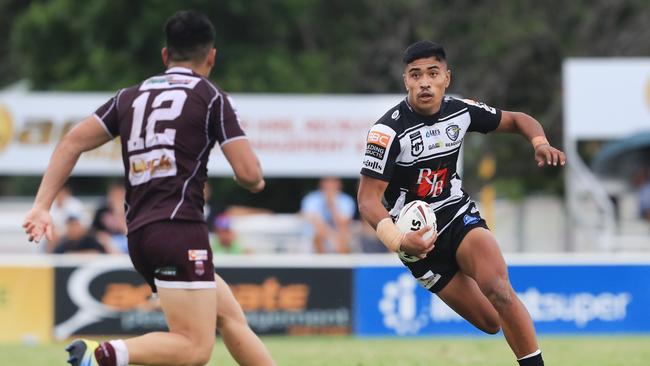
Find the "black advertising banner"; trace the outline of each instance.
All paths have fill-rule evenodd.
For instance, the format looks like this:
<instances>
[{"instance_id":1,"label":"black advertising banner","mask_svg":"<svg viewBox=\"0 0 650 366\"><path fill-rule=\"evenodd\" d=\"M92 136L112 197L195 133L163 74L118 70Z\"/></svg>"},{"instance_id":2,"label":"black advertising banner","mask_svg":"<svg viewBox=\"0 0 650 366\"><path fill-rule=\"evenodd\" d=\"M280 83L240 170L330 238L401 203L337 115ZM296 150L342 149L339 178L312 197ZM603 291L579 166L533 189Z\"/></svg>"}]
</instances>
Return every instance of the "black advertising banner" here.
<instances>
[{"instance_id":1,"label":"black advertising banner","mask_svg":"<svg viewBox=\"0 0 650 366\"><path fill-rule=\"evenodd\" d=\"M216 270L230 286L235 296L245 312L251 328L258 334L347 334L351 333L352 317L352 271L348 268L226 268Z\"/></svg>"},{"instance_id":2,"label":"black advertising banner","mask_svg":"<svg viewBox=\"0 0 650 366\"><path fill-rule=\"evenodd\" d=\"M352 271L348 268L275 268L227 268L216 270L230 286L237 300L241 305L253 330L259 334L349 334L352 326ZM152 299L149 287L137 272L126 262L116 263L92 261L83 265L72 267L57 267L55 271L55 337L60 339L76 335L114 335L137 334L167 329L163 315L156 300Z\"/></svg>"},{"instance_id":3,"label":"black advertising banner","mask_svg":"<svg viewBox=\"0 0 650 366\"><path fill-rule=\"evenodd\" d=\"M165 320L156 300L150 298L151 290L144 280L130 265L104 264L100 262L91 262L86 265L75 267L57 267L55 271L55 338L66 338L76 334L83 335L94 335L109 334L113 335L130 334L139 334L156 330L167 330Z\"/></svg>"}]
</instances>

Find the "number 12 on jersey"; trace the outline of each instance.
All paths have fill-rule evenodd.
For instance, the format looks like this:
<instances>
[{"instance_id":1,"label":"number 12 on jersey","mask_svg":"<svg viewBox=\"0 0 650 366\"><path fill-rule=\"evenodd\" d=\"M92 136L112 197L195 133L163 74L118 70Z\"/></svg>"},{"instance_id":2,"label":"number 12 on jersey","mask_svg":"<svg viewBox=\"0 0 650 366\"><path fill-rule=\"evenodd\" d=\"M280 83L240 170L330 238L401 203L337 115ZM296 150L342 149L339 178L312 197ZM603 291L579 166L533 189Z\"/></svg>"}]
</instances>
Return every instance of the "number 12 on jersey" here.
<instances>
[{"instance_id":1,"label":"number 12 on jersey","mask_svg":"<svg viewBox=\"0 0 650 366\"><path fill-rule=\"evenodd\" d=\"M161 133L156 133L155 129L157 121L172 121L180 116L187 97L186 91L180 90L167 90L156 96L151 105L151 111L148 116L143 138L143 124L145 117L146 108L151 92L146 92L138 96L133 102L133 118L130 135L127 144L127 151L130 153L158 146L162 147L145 152L129 155L129 182L134 186L148 182L152 179L177 175L175 152L173 148L175 141L176 130L172 128L167 128ZM168 107L161 107L163 102L172 101ZM172 148L165 148L161 146L167 146Z\"/></svg>"},{"instance_id":2,"label":"number 12 on jersey","mask_svg":"<svg viewBox=\"0 0 650 366\"><path fill-rule=\"evenodd\" d=\"M132 106L133 110L133 121L130 136L127 145L127 151L130 152L140 150L158 145L174 145L176 129L167 128L161 133L155 133L155 126L158 121L169 121L174 120L180 116L187 97L186 91L180 90L169 90L161 93L155 97L151 105L152 110L147 119L145 138L142 137L142 127L145 115L146 106L150 96L151 92L146 92L137 97L133 102ZM160 108L165 101L171 101L171 106L164 108Z\"/></svg>"}]
</instances>

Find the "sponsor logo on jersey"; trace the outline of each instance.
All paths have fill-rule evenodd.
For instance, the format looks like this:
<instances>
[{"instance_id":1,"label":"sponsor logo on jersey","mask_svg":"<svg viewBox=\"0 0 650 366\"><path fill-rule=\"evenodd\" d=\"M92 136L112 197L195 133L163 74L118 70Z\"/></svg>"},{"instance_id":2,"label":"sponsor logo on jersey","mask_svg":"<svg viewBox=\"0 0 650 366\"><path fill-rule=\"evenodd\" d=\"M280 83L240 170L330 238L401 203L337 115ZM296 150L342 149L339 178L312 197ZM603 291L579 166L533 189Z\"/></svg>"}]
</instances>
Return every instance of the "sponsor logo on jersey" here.
<instances>
[{"instance_id":1,"label":"sponsor logo on jersey","mask_svg":"<svg viewBox=\"0 0 650 366\"><path fill-rule=\"evenodd\" d=\"M172 266L167 266L169 267L163 267L155 269L154 273L157 275L168 276L175 276L177 275L177 271L176 267Z\"/></svg>"},{"instance_id":2,"label":"sponsor logo on jersey","mask_svg":"<svg viewBox=\"0 0 650 366\"><path fill-rule=\"evenodd\" d=\"M175 151L168 149L157 149L145 153L133 155L129 157L129 181L133 186L145 183L152 179L173 176L177 174L177 168L175 158Z\"/></svg>"},{"instance_id":3,"label":"sponsor logo on jersey","mask_svg":"<svg viewBox=\"0 0 650 366\"><path fill-rule=\"evenodd\" d=\"M459 126L455 124L452 124L446 128L446 133L449 138L453 141L456 141L458 138L461 130Z\"/></svg>"},{"instance_id":4,"label":"sponsor logo on jersey","mask_svg":"<svg viewBox=\"0 0 650 366\"><path fill-rule=\"evenodd\" d=\"M443 193L447 178L447 168L435 170L428 168L421 168L419 171L416 187L417 196L421 198L430 197L438 197Z\"/></svg>"},{"instance_id":5,"label":"sponsor logo on jersey","mask_svg":"<svg viewBox=\"0 0 650 366\"><path fill-rule=\"evenodd\" d=\"M370 159L365 159L363 162L364 167L371 170L381 173L383 173L384 168L383 167L379 162L374 160L374 158L372 162Z\"/></svg>"},{"instance_id":6,"label":"sponsor logo on jersey","mask_svg":"<svg viewBox=\"0 0 650 366\"><path fill-rule=\"evenodd\" d=\"M205 274L205 269L204 262L199 260L200 261L195 261L195 267L194 271L197 276L201 276Z\"/></svg>"},{"instance_id":7,"label":"sponsor logo on jersey","mask_svg":"<svg viewBox=\"0 0 650 366\"><path fill-rule=\"evenodd\" d=\"M140 91L175 88L181 87L187 89L193 89L201 80L200 78L188 75L164 75L162 76L156 76L148 79L142 83L139 89Z\"/></svg>"},{"instance_id":8,"label":"sponsor logo on jersey","mask_svg":"<svg viewBox=\"0 0 650 366\"><path fill-rule=\"evenodd\" d=\"M375 131L370 131L368 135L367 143L372 144L385 148L387 148L390 141L391 136L387 134L381 132Z\"/></svg>"},{"instance_id":9,"label":"sponsor logo on jersey","mask_svg":"<svg viewBox=\"0 0 650 366\"><path fill-rule=\"evenodd\" d=\"M464 224L465 226L474 224L478 222L479 222L480 219L478 217L470 215L471 214L465 214L463 218Z\"/></svg>"},{"instance_id":10,"label":"sponsor logo on jersey","mask_svg":"<svg viewBox=\"0 0 650 366\"><path fill-rule=\"evenodd\" d=\"M191 261L201 261L208 260L208 251L206 250L188 250L188 259Z\"/></svg>"},{"instance_id":11,"label":"sponsor logo on jersey","mask_svg":"<svg viewBox=\"0 0 650 366\"><path fill-rule=\"evenodd\" d=\"M417 278L417 279L421 286L422 286L427 290L431 288L439 281L442 276L429 270L429 271L422 276Z\"/></svg>"},{"instance_id":12,"label":"sponsor logo on jersey","mask_svg":"<svg viewBox=\"0 0 650 366\"><path fill-rule=\"evenodd\" d=\"M392 114L391 117L393 120L397 120L398 119L400 115L399 110L395 110Z\"/></svg>"},{"instance_id":13,"label":"sponsor logo on jersey","mask_svg":"<svg viewBox=\"0 0 650 366\"><path fill-rule=\"evenodd\" d=\"M365 156L366 155L367 156L377 158L375 159L383 160L385 154L386 148L373 144L369 143L366 146Z\"/></svg>"},{"instance_id":14,"label":"sponsor logo on jersey","mask_svg":"<svg viewBox=\"0 0 650 366\"><path fill-rule=\"evenodd\" d=\"M472 105L485 110L486 111L492 114L496 114L496 109L493 107L491 107L482 102L478 102L471 99L463 99L461 100L467 104Z\"/></svg>"},{"instance_id":15,"label":"sponsor logo on jersey","mask_svg":"<svg viewBox=\"0 0 650 366\"><path fill-rule=\"evenodd\" d=\"M441 132L440 131L439 129L432 129L427 131L426 130L425 137L427 138L432 137L439 136Z\"/></svg>"},{"instance_id":16,"label":"sponsor logo on jersey","mask_svg":"<svg viewBox=\"0 0 650 366\"><path fill-rule=\"evenodd\" d=\"M416 131L416 132L409 134L409 136L411 143L411 154L414 156L419 156L424 150L424 145L421 133L420 131Z\"/></svg>"}]
</instances>

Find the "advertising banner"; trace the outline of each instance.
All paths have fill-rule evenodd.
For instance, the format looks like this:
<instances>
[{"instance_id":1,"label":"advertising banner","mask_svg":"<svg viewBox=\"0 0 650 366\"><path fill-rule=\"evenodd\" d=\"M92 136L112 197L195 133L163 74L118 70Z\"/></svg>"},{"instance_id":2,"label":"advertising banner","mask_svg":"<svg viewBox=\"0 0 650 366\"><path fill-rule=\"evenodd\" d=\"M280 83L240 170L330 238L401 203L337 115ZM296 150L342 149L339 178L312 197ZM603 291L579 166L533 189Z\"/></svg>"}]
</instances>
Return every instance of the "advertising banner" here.
<instances>
[{"instance_id":1,"label":"advertising banner","mask_svg":"<svg viewBox=\"0 0 650 366\"><path fill-rule=\"evenodd\" d=\"M361 167L367 133L370 127L390 108L399 103L404 96L400 95L311 95L233 94L231 99L246 133L262 164L266 176L299 177L330 175L357 177ZM0 170L7 174L42 174L54 148L63 135L78 122L92 113L114 95L110 93L13 92L0 92ZM83 155L73 173L91 175L122 175L123 170L119 140L118 139ZM212 152L208 168L209 174L215 176L229 176L233 173L217 146Z\"/></svg>"},{"instance_id":2,"label":"advertising banner","mask_svg":"<svg viewBox=\"0 0 650 366\"><path fill-rule=\"evenodd\" d=\"M557 333L573 334L582 333L650 333L650 280L650 265L518 265L509 267L510 278L515 290L530 312L538 332L542 334ZM355 271L355 332L360 335L399 335L408 336L445 334L483 334L459 316L438 298L419 286L406 268L392 267L361 267Z\"/></svg>"},{"instance_id":3,"label":"advertising banner","mask_svg":"<svg viewBox=\"0 0 650 366\"><path fill-rule=\"evenodd\" d=\"M350 334L352 326L352 270L348 268L227 268L216 270L231 287L233 293L245 312L251 328L258 334Z\"/></svg>"},{"instance_id":4,"label":"advertising banner","mask_svg":"<svg viewBox=\"0 0 650 366\"><path fill-rule=\"evenodd\" d=\"M0 342L10 341L30 343L47 341L51 340L51 331L53 323L53 282L52 269L45 267L29 267L25 266L17 267L8 266L0 268Z\"/></svg>"},{"instance_id":5,"label":"advertising banner","mask_svg":"<svg viewBox=\"0 0 650 366\"><path fill-rule=\"evenodd\" d=\"M237 300L242 306L252 328L259 334L349 334L352 326L352 270L336 268L225 268L217 271L228 282ZM156 300L150 298L151 290L138 273L133 270L128 261L114 262L93 261L79 266L56 267L55 336L60 339L74 335L127 334L137 334L166 329L165 319Z\"/></svg>"}]
</instances>

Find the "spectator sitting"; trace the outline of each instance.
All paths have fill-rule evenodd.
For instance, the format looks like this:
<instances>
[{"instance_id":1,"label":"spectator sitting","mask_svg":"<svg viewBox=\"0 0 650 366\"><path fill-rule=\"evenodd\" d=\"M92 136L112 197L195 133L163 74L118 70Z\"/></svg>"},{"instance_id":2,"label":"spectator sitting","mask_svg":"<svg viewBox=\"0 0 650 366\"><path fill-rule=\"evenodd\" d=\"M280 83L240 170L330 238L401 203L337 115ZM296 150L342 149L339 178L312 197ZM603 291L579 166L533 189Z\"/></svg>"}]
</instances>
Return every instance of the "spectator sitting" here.
<instances>
[{"instance_id":1,"label":"spectator sitting","mask_svg":"<svg viewBox=\"0 0 650 366\"><path fill-rule=\"evenodd\" d=\"M127 229L124 209L125 193L125 189L123 185L118 183L114 183L109 186L105 202L97 209L91 226L92 231L95 233L96 239L100 241L105 247L114 247L116 252L128 253L127 237L126 236Z\"/></svg>"},{"instance_id":2,"label":"spectator sitting","mask_svg":"<svg viewBox=\"0 0 650 366\"><path fill-rule=\"evenodd\" d=\"M73 216L78 217L83 225L87 225L87 218L84 205L78 198L74 197L69 186L65 185L59 191L51 208L50 212L52 219L54 239L46 242L46 243L43 247L46 252L53 252L61 238L66 235L66 221L68 217Z\"/></svg>"},{"instance_id":3,"label":"spectator sitting","mask_svg":"<svg viewBox=\"0 0 650 366\"><path fill-rule=\"evenodd\" d=\"M213 222L213 230L212 243L211 243L214 254L245 254L246 252L242 247L236 237L236 233L232 230L232 221L230 216L224 213L216 216Z\"/></svg>"},{"instance_id":4,"label":"spectator sitting","mask_svg":"<svg viewBox=\"0 0 650 366\"><path fill-rule=\"evenodd\" d=\"M65 221L65 230L66 234L61 238L53 253L57 254L70 253L107 253L106 249L94 236L89 233L87 229L82 223L78 216L69 216Z\"/></svg>"},{"instance_id":5,"label":"spectator sitting","mask_svg":"<svg viewBox=\"0 0 650 366\"><path fill-rule=\"evenodd\" d=\"M301 203L301 212L306 219L310 222L313 230L313 248L316 253L334 252L341 253L349 253L351 236L350 231L350 224L355 212L355 203L352 197L341 191L342 187L342 183L340 179L335 177L325 177L320 180L319 185L319 190L308 193L303 199Z\"/></svg>"}]
</instances>

